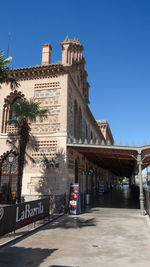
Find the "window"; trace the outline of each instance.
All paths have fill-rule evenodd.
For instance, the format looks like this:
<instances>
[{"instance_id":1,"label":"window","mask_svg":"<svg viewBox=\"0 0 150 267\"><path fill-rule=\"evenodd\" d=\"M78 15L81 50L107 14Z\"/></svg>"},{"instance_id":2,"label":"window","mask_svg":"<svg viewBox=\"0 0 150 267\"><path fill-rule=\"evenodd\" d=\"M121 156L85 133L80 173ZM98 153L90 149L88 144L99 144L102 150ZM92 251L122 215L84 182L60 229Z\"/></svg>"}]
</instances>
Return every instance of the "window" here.
<instances>
[{"instance_id":1,"label":"window","mask_svg":"<svg viewBox=\"0 0 150 267\"><path fill-rule=\"evenodd\" d=\"M3 133L12 133L16 132L16 127L13 125L8 125L7 122L8 120L13 119L15 120L15 114L11 111L10 106L9 102L10 103L12 103L16 101L20 98L23 98L24 96L20 91L19 93L16 89L15 91L10 93L10 94L5 100L5 102L3 106L2 122L2 126L1 131Z\"/></svg>"},{"instance_id":2,"label":"window","mask_svg":"<svg viewBox=\"0 0 150 267\"><path fill-rule=\"evenodd\" d=\"M79 131L78 126L78 107L77 102L75 99L74 106L74 137L77 138L78 138L78 129Z\"/></svg>"}]
</instances>

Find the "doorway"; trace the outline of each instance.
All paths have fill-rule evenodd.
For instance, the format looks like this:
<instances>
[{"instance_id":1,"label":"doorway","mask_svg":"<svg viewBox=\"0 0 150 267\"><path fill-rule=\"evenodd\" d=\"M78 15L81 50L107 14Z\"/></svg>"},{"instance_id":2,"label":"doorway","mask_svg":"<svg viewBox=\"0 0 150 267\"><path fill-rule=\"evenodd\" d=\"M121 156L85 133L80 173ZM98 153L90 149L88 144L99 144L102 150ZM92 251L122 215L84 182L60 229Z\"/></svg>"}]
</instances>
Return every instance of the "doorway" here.
<instances>
[{"instance_id":1,"label":"doorway","mask_svg":"<svg viewBox=\"0 0 150 267\"><path fill-rule=\"evenodd\" d=\"M3 204L11 204L16 203L17 196L17 192L18 174L18 156L14 154L13 164L12 162L10 165L9 158L9 154L2 159L0 173L0 203Z\"/></svg>"}]
</instances>

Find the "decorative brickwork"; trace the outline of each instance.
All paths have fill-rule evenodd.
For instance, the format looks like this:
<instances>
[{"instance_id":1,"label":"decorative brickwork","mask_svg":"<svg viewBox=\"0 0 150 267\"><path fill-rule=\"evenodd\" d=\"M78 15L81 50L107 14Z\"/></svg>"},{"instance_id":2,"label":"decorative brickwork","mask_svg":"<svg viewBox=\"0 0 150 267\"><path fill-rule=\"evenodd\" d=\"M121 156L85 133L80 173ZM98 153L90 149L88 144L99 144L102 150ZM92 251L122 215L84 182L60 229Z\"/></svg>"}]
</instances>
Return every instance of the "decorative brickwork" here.
<instances>
[{"instance_id":1,"label":"decorative brickwork","mask_svg":"<svg viewBox=\"0 0 150 267\"><path fill-rule=\"evenodd\" d=\"M32 153L32 157L56 157L57 143L57 141L55 140L48 141L46 140L44 141L37 141L35 144L35 151L37 152Z\"/></svg>"},{"instance_id":2,"label":"decorative brickwork","mask_svg":"<svg viewBox=\"0 0 150 267\"><path fill-rule=\"evenodd\" d=\"M13 124L7 124L6 128L6 132L9 134L17 134L18 132L18 127L17 127Z\"/></svg>"},{"instance_id":3,"label":"decorative brickwork","mask_svg":"<svg viewBox=\"0 0 150 267\"><path fill-rule=\"evenodd\" d=\"M40 140L36 141L36 144L35 145L38 150L38 147L57 147L57 140Z\"/></svg>"},{"instance_id":4,"label":"decorative brickwork","mask_svg":"<svg viewBox=\"0 0 150 267\"><path fill-rule=\"evenodd\" d=\"M42 88L40 89L51 88L60 87L60 82L53 82L49 83L41 83L35 84L34 88L37 89Z\"/></svg>"}]
</instances>

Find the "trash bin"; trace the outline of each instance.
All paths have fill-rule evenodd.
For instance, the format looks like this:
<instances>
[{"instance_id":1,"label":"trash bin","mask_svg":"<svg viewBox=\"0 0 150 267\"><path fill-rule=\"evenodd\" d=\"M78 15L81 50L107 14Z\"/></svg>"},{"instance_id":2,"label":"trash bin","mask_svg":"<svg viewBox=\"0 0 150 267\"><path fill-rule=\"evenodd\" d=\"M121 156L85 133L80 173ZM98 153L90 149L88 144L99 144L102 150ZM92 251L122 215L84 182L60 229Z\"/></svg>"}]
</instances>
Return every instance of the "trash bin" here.
<instances>
[{"instance_id":1,"label":"trash bin","mask_svg":"<svg viewBox=\"0 0 150 267\"><path fill-rule=\"evenodd\" d=\"M88 192L85 196L85 203L86 205L90 205L90 194Z\"/></svg>"}]
</instances>

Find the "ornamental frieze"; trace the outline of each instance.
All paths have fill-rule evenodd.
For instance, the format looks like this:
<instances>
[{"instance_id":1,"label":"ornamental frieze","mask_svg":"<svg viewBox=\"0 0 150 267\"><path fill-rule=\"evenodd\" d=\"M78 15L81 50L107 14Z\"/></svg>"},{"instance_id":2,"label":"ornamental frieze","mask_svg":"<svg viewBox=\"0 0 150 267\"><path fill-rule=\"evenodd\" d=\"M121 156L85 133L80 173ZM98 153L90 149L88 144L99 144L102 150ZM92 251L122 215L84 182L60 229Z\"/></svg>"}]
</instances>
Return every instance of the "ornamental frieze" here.
<instances>
[{"instance_id":1,"label":"ornamental frieze","mask_svg":"<svg viewBox=\"0 0 150 267\"><path fill-rule=\"evenodd\" d=\"M52 158L34 158L33 160L32 167L35 168L45 168L43 169L47 168L45 169L54 168L59 168L59 164L56 159Z\"/></svg>"},{"instance_id":2,"label":"ornamental frieze","mask_svg":"<svg viewBox=\"0 0 150 267\"><path fill-rule=\"evenodd\" d=\"M43 124L50 123L60 123L60 120L59 115L47 115L47 117L43 118L37 117L36 120L36 124L38 123L42 124L41 123Z\"/></svg>"},{"instance_id":3,"label":"ornamental frieze","mask_svg":"<svg viewBox=\"0 0 150 267\"><path fill-rule=\"evenodd\" d=\"M48 89L38 90L34 91L34 97L36 98L47 97L56 96L60 95L61 91L60 87L59 89L54 88L56 89Z\"/></svg>"},{"instance_id":4,"label":"ornamental frieze","mask_svg":"<svg viewBox=\"0 0 150 267\"><path fill-rule=\"evenodd\" d=\"M38 154L39 152L44 153L51 153L54 152L52 153L56 152L56 149L58 148L54 147L50 147L46 148L42 147L43 148L38 148Z\"/></svg>"},{"instance_id":5,"label":"ornamental frieze","mask_svg":"<svg viewBox=\"0 0 150 267\"><path fill-rule=\"evenodd\" d=\"M60 110L61 106L59 105L57 106L49 106L51 107L47 106L43 106L39 108L43 109L47 109L48 111L48 115L51 114L55 114L60 113Z\"/></svg>"},{"instance_id":6,"label":"ornamental frieze","mask_svg":"<svg viewBox=\"0 0 150 267\"><path fill-rule=\"evenodd\" d=\"M32 125L31 128L31 132L34 133L52 133L59 132L60 130L60 124L58 123L59 124L44 125L39 124L41 125L39 125L35 124L37 125Z\"/></svg>"},{"instance_id":7,"label":"ornamental frieze","mask_svg":"<svg viewBox=\"0 0 150 267\"><path fill-rule=\"evenodd\" d=\"M60 104L60 97L58 96L52 96L54 97L44 98L40 98L36 99L37 102L37 99L40 104L40 106L46 105L44 106L49 105L56 105Z\"/></svg>"},{"instance_id":8,"label":"ornamental frieze","mask_svg":"<svg viewBox=\"0 0 150 267\"><path fill-rule=\"evenodd\" d=\"M47 107L47 108L50 114L51 113L60 113L60 106L55 106L57 107L52 106L54 107Z\"/></svg>"}]
</instances>

